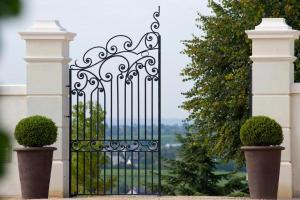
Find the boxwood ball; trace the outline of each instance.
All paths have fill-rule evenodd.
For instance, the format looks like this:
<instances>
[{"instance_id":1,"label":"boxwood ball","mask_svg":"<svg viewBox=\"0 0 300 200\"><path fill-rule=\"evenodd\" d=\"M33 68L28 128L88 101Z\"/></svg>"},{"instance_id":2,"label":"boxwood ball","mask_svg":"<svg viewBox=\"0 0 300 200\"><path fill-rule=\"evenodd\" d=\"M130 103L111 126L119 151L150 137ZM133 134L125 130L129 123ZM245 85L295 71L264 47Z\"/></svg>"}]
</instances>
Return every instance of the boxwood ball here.
<instances>
[{"instance_id":1,"label":"boxwood ball","mask_svg":"<svg viewBox=\"0 0 300 200\"><path fill-rule=\"evenodd\" d=\"M17 125L15 129L14 135L18 143L26 147L42 147L44 146L53 144L57 139L57 127L53 121L47 117L36 115L37 116L32 116L22 119Z\"/></svg>"},{"instance_id":2,"label":"boxwood ball","mask_svg":"<svg viewBox=\"0 0 300 200\"><path fill-rule=\"evenodd\" d=\"M268 117L264 116L256 116L247 120L242 126L240 130L240 137L241 141L244 146L262 146L279 145L282 143L283 139L283 135L281 126L274 120Z\"/></svg>"}]
</instances>

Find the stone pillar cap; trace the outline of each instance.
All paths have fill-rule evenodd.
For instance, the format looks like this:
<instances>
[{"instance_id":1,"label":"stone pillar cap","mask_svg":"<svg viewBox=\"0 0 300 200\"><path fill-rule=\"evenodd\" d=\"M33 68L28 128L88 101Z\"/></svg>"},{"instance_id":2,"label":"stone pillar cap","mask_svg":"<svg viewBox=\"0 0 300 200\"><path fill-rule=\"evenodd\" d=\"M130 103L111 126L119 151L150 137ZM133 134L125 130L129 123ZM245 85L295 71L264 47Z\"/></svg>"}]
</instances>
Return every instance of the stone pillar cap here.
<instances>
[{"instance_id":1,"label":"stone pillar cap","mask_svg":"<svg viewBox=\"0 0 300 200\"><path fill-rule=\"evenodd\" d=\"M18 33L21 35L22 39L32 39L30 40L37 39L60 39L73 40L73 39L76 35L75 33L69 32L64 28L61 26L58 20L36 20L34 24L28 29Z\"/></svg>"},{"instance_id":2,"label":"stone pillar cap","mask_svg":"<svg viewBox=\"0 0 300 200\"><path fill-rule=\"evenodd\" d=\"M284 18L263 18L261 23L255 27L255 30L291 30L292 28L286 24L286 22Z\"/></svg>"},{"instance_id":3,"label":"stone pillar cap","mask_svg":"<svg viewBox=\"0 0 300 200\"><path fill-rule=\"evenodd\" d=\"M266 39L270 38L283 38L298 39L300 32L296 30L293 30L292 27L288 26L284 18L263 18L261 23L255 27L255 30L247 30L246 32L248 36L250 39L257 38L262 38Z\"/></svg>"}]
</instances>

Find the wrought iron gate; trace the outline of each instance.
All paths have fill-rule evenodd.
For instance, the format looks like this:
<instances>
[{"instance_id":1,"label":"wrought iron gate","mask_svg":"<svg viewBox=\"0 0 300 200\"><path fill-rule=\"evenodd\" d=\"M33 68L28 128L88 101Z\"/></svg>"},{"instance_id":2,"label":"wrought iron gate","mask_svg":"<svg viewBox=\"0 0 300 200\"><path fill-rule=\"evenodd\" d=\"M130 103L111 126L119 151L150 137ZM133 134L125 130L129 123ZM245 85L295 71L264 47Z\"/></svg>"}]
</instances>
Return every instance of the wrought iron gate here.
<instances>
[{"instance_id":1,"label":"wrought iron gate","mask_svg":"<svg viewBox=\"0 0 300 200\"><path fill-rule=\"evenodd\" d=\"M161 38L158 32L160 9L153 14L154 21L150 27L150 31L144 34L141 39L135 42L126 35L117 35L108 40L105 46L95 46L86 51L83 55L82 60L76 61L69 68L70 81L69 85L70 101L70 195L108 195L121 194L132 195L138 194L147 195L160 194L161 178L161 150L160 146L161 136L161 65L160 61L161 53Z\"/></svg>"}]
</instances>

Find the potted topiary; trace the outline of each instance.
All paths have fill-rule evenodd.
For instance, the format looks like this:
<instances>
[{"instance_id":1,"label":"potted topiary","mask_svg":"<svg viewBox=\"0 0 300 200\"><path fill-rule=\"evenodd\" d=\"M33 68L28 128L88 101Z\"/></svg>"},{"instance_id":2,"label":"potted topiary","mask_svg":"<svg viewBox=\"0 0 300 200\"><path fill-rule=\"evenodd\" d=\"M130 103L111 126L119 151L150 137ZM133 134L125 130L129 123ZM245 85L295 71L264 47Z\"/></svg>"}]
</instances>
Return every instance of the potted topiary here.
<instances>
[{"instance_id":1,"label":"potted topiary","mask_svg":"<svg viewBox=\"0 0 300 200\"><path fill-rule=\"evenodd\" d=\"M52 165L53 151L57 149L53 147L44 147L44 146L53 144L57 138L57 128L54 122L50 119L46 117L35 115L37 116L32 116L22 119L16 126L14 135L16 139L19 144L24 146L24 148L18 148L14 150L17 152L18 161L19 173L21 185L22 197L28 199L48 198L50 178Z\"/></svg>"},{"instance_id":2,"label":"potted topiary","mask_svg":"<svg viewBox=\"0 0 300 200\"><path fill-rule=\"evenodd\" d=\"M245 154L249 182L250 196L251 198L266 199L277 199L278 184L280 169L281 152L285 147L279 146L283 140L282 128L276 121L268 117L264 116L256 116L247 120L242 126L240 132L240 138L243 145L242 150Z\"/></svg>"}]
</instances>

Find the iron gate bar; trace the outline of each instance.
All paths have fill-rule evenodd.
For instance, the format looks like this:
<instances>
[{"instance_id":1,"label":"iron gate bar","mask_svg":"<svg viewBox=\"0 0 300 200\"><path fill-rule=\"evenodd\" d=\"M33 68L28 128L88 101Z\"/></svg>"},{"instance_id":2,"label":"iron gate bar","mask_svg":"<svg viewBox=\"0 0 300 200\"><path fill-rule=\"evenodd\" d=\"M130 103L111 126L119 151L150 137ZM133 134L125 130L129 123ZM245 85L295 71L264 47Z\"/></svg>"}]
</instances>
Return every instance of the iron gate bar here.
<instances>
[{"instance_id":1,"label":"iron gate bar","mask_svg":"<svg viewBox=\"0 0 300 200\"><path fill-rule=\"evenodd\" d=\"M151 31L144 34L135 46L131 38L125 35L116 35L109 39L105 46L96 46L91 48L84 53L82 59L83 66L76 62L69 67L69 121L70 131L69 154L70 165L69 170L69 196L80 195L116 194L120 195L137 194L147 195L161 194L161 69L161 36L157 31L160 26L158 19L160 15L160 7L153 14L154 21L150 26ZM123 62L119 62L115 88L113 83L114 77L113 72L100 73L105 63L114 58L122 58ZM141 99L140 84L144 85L144 137L141 136ZM120 105L122 97L120 93L123 89L124 106L123 110L124 120L122 125L120 122L121 113ZM154 131L154 110L156 106L153 100L157 101L157 122L156 131ZM134 128L134 117L133 112L137 109L137 132ZM123 39L122 46L112 43L119 39ZM135 185L134 172L137 167L137 189ZM144 183L141 182L141 166L144 170ZM129 55L140 56L131 63ZM113 122L114 109L116 112L117 121L115 126ZM154 175L157 175L157 189L154 188ZM157 100L154 96L154 84L157 89ZM91 56L97 51L96 62ZM135 92L134 84L135 80L138 84ZM119 190L123 182L124 192ZM127 117L130 113L130 120L127 125ZM147 115L152 116L148 124ZM112 105L116 102L116 110ZM116 156L118 164L114 164ZM156 160L157 168L153 167ZM126 191L129 185L131 191ZM139 79L144 78L143 83ZM127 98L131 100L127 104ZM146 107L150 102L150 108ZM107 124L107 113L109 117ZM120 164L124 162L123 168ZM124 174L120 175L122 169ZM117 165L117 172L114 170ZM99 103L103 101L103 106ZM148 109L151 110L148 115ZM120 179L122 175L124 180Z\"/></svg>"}]
</instances>

